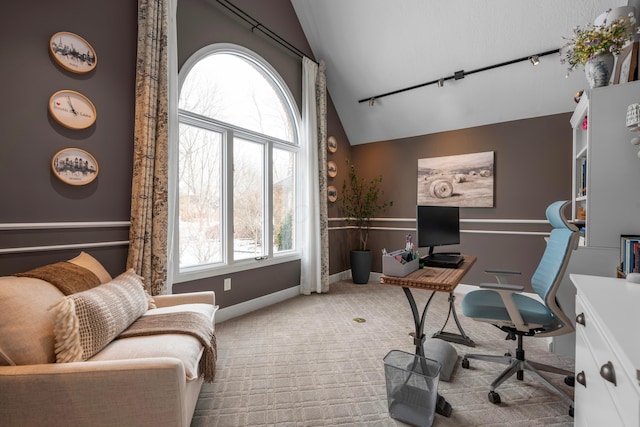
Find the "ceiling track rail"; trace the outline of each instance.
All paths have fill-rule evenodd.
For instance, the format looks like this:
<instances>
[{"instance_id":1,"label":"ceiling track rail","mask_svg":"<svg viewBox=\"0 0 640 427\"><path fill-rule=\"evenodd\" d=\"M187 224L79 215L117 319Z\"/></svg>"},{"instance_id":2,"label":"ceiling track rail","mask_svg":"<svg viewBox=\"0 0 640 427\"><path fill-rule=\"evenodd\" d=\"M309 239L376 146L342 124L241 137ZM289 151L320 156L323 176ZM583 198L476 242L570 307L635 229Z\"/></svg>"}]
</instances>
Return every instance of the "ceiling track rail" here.
<instances>
[{"instance_id":1,"label":"ceiling track rail","mask_svg":"<svg viewBox=\"0 0 640 427\"><path fill-rule=\"evenodd\" d=\"M443 85L444 81L451 80L459 80L464 78L465 76L505 66L524 61L529 61L534 57L540 57L560 53L560 48L551 50L507 61L492 65L469 71L460 70L455 72L453 75L441 78L427 82L404 88L366 98L362 99L357 102L362 103L367 102L372 106L377 99L413 90L434 84Z\"/></svg>"},{"instance_id":2,"label":"ceiling track rail","mask_svg":"<svg viewBox=\"0 0 640 427\"><path fill-rule=\"evenodd\" d=\"M305 53L300 50L283 38L271 30L240 8L227 0L216 0L220 5L247 23L251 26L251 32L258 30L266 36L294 54L301 58L308 57Z\"/></svg>"}]
</instances>

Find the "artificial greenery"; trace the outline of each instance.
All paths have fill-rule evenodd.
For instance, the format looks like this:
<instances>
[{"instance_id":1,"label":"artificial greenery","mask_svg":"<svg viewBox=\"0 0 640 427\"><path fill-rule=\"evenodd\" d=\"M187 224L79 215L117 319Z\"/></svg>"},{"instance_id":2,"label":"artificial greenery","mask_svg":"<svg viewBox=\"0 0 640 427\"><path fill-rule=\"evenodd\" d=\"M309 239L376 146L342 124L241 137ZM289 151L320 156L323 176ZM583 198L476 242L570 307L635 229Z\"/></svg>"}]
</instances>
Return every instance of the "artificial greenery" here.
<instances>
[{"instance_id":1,"label":"artificial greenery","mask_svg":"<svg viewBox=\"0 0 640 427\"><path fill-rule=\"evenodd\" d=\"M609 23L605 22L599 25L589 24L583 27L579 26L573 28L573 38L563 38L567 41L561 51L564 56L561 60L563 64L568 63L569 67L568 72L572 71L579 66L584 66L588 60L593 59L596 55L604 53L611 53L615 55L619 54L626 43L631 40L636 32L635 22L636 23L635 17L633 13L613 20Z\"/></svg>"},{"instance_id":2,"label":"artificial greenery","mask_svg":"<svg viewBox=\"0 0 640 427\"><path fill-rule=\"evenodd\" d=\"M349 168L349 180L343 182L341 203L344 215L348 223L356 226L359 232L359 250L367 250L367 244L369 232L373 218L379 213L383 212L387 207L393 205L393 201L385 202L381 201L384 191L378 187L382 180L382 176L380 175L368 181L366 179L358 177L355 167L347 159L347 164Z\"/></svg>"}]
</instances>

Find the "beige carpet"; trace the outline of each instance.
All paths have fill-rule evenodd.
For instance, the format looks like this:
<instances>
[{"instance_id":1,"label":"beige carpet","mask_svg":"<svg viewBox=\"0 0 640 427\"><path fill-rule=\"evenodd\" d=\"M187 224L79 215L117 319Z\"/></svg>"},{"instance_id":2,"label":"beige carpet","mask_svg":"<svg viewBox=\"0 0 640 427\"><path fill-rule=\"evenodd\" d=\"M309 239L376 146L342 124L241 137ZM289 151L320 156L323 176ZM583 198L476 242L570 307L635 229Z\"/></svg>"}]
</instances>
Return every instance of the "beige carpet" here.
<instances>
[{"instance_id":1,"label":"beige carpet","mask_svg":"<svg viewBox=\"0 0 640 427\"><path fill-rule=\"evenodd\" d=\"M400 287L370 283L366 285L339 282L331 285L331 293L297 297L276 305L216 325L218 348L217 374L214 384L204 384L191 426L400 426L405 425L388 416L383 358L391 350L415 351L409 333L413 331L413 321L407 300ZM433 426L572 426L573 421L564 402L526 374L522 383L513 377L497 389L503 401L498 405L491 404L487 398L489 384L504 368L500 365L471 360L471 369L462 369L457 362L450 382L439 381L439 391L454 408L450 418L435 414ZM470 352L500 354L515 350L515 341L505 341L505 334L493 326L473 321L459 315L464 331L476 342L476 349L454 344L460 356ZM525 338L526 358L573 370L572 360L549 353L545 339ZM447 313L447 293L438 293L430 305L425 331L429 336L441 328ZM414 295L420 311L431 292L416 290ZM573 390L563 384L563 376L546 375L553 383L561 386L571 397ZM450 321L446 331L456 331L454 322ZM364 318L366 322L356 323L353 318Z\"/></svg>"}]
</instances>

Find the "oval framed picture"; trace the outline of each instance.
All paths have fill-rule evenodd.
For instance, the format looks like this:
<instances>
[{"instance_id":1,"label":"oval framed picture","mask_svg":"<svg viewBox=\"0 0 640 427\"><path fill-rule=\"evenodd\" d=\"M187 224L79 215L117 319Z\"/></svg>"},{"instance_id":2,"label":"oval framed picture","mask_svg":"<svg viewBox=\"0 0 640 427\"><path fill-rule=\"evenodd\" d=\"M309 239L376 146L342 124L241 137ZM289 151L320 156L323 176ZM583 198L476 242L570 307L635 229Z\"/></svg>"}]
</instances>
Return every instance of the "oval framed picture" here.
<instances>
[{"instance_id":1,"label":"oval framed picture","mask_svg":"<svg viewBox=\"0 0 640 427\"><path fill-rule=\"evenodd\" d=\"M77 148L66 148L56 153L53 158L51 164L52 171L57 178L67 184L79 186L88 184L94 180L97 176L99 171L99 167L97 161L91 154L84 150Z\"/></svg>"},{"instance_id":2,"label":"oval framed picture","mask_svg":"<svg viewBox=\"0 0 640 427\"><path fill-rule=\"evenodd\" d=\"M55 93L50 97L48 109L51 115L59 124L68 128L77 130L87 128L95 123L97 114L94 104L84 95L78 92L71 90L61 90Z\"/></svg>"},{"instance_id":3,"label":"oval framed picture","mask_svg":"<svg viewBox=\"0 0 640 427\"><path fill-rule=\"evenodd\" d=\"M334 153L337 151L338 147L337 139L333 136L329 136L327 140L327 148L329 152Z\"/></svg>"},{"instance_id":4,"label":"oval framed picture","mask_svg":"<svg viewBox=\"0 0 640 427\"><path fill-rule=\"evenodd\" d=\"M327 196L329 201L333 203L334 202L337 200L338 192L337 194L337 189L336 187L331 185L327 187Z\"/></svg>"},{"instance_id":5,"label":"oval framed picture","mask_svg":"<svg viewBox=\"0 0 640 427\"><path fill-rule=\"evenodd\" d=\"M337 176L337 166L335 162L333 161L329 161L327 164L327 173L329 177L333 177L332 178Z\"/></svg>"},{"instance_id":6,"label":"oval framed picture","mask_svg":"<svg viewBox=\"0 0 640 427\"><path fill-rule=\"evenodd\" d=\"M75 73L86 73L91 71L97 66L97 56L95 51L91 45L83 38L76 34L68 32L57 32L51 38L49 44L49 49L50 53L54 59L62 68Z\"/></svg>"}]
</instances>

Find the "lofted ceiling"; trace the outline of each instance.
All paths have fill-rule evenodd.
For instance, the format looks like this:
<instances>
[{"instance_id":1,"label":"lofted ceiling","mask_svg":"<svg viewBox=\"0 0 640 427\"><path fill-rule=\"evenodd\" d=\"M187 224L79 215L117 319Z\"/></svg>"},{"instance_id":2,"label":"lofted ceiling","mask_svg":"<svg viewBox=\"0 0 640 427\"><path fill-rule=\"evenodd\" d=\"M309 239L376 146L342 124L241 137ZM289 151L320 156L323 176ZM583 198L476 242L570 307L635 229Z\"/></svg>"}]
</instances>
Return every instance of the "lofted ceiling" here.
<instances>
[{"instance_id":1,"label":"lofted ceiling","mask_svg":"<svg viewBox=\"0 0 640 427\"><path fill-rule=\"evenodd\" d=\"M565 37L571 36L573 27L591 22L609 8L627 5L627 0L342 0L290 0L316 59L326 62L327 86L351 145L402 138L572 111L575 107L574 94L588 85L581 69L570 74L557 53L542 57L539 66L524 61L468 75L458 80L446 79L443 87L433 84L397 94L376 99L372 106L367 100L378 95L452 76L458 70L471 71L563 47Z\"/></svg>"}]
</instances>

